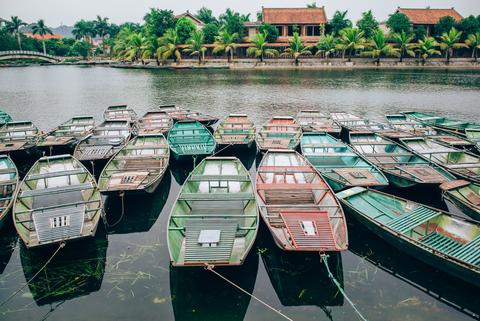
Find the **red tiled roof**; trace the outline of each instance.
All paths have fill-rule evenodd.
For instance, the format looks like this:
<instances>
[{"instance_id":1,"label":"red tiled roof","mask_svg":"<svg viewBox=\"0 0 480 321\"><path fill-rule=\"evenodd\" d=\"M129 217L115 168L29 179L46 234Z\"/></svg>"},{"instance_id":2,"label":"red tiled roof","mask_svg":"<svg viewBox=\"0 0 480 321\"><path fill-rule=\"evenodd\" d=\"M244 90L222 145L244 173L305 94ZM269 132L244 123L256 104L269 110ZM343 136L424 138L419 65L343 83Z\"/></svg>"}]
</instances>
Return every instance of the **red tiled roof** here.
<instances>
[{"instance_id":1,"label":"red tiled roof","mask_svg":"<svg viewBox=\"0 0 480 321\"><path fill-rule=\"evenodd\" d=\"M327 22L325 11L323 6L319 8L263 8L262 12L263 14L263 23L274 24L323 24Z\"/></svg>"},{"instance_id":2,"label":"red tiled roof","mask_svg":"<svg viewBox=\"0 0 480 321\"><path fill-rule=\"evenodd\" d=\"M27 37L33 38L38 40L45 39L45 40L52 39L60 39L64 38L62 35L54 34L53 35L47 34L46 35L42 37L42 36L38 34L29 33L25 33L23 34Z\"/></svg>"},{"instance_id":3,"label":"red tiled roof","mask_svg":"<svg viewBox=\"0 0 480 321\"><path fill-rule=\"evenodd\" d=\"M407 16L413 24L437 24L441 17L450 16L457 21L461 20L463 18L454 8L446 9L431 9L427 8L423 9L415 8L398 8L397 12L401 12Z\"/></svg>"}]
</instances>

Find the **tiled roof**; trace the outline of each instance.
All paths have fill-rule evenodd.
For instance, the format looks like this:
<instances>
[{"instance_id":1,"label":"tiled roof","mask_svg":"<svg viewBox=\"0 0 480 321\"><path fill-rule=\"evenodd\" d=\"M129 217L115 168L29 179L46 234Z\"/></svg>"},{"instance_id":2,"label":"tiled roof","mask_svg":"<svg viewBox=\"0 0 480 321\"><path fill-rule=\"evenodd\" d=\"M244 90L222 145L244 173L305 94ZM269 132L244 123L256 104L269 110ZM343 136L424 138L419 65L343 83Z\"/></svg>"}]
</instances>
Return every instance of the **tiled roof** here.
<instances>
[{"instance_id":1,"label":"tiled roof","mask_svg":"<svg viewBox=\"0 0 480 321\"><path fill-rule=\"evenodd\" d=\"M263 23L274 24L323 24L327 22L325 11L323 6L319 8L263 8Z\"/></svg>"},{"instance_id":2,"label":"tiled roof","mask_svg":"<svg viewBox=\"0 0 480 321\"><path fill-rule=\"evenodd\" d=\"M198 24L200 25L204 25L204 22L199 19L192 14L188 11L185 11L187 12L175 16L176 19L178 19L182 17L186 17L192 20Z\"/></svg>"},{"instance_id":3,"label":"tiled roof","mask_svg":"<svg viewBox=\"0 0 480 321\"><path fill-rule=\"evenodd\" d=\"M50 39L60 39L64 38L62 35L54 34L53 35L47 34L46 35L42 37L42 36L38 34L28 33L24 33L25 36L28 37L40 40L43 39L47 40Z\"/></svg>"},{"instance_id":4,"label":"tiled roof","mask_svg":"<svg viewBox=\"0 0 480 321\"><path fill-rule=\"evenodd\" d=\"M398 8L398 12L404 13L410 20L414 24L436 24L442 17L446 16L450 16L457 21L461 20L462 16L453 8L447 9L433 9L427 8L423 9L417 8Z\"/></svg>"}]
</instances>

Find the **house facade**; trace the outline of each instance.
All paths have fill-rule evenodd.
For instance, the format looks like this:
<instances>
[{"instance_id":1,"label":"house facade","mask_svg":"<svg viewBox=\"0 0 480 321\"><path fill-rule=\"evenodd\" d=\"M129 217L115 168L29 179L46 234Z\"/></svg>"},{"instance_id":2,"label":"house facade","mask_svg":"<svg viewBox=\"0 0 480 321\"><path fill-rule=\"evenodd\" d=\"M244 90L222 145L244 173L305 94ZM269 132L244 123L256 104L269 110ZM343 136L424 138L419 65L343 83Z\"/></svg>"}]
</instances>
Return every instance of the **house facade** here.
<instances>
[{"instance_id":1,"label":"house facade","mask_svg":"<svg viewBox=\"0 0 480 321\"><path fill-rule=\"evenodd\" d=\"M413 28L418 27L424 27L426 31L426 36L431 36L434 32L434 27L439 21L442 17L448 16L452 17L455 21L459 22L463 17L453 8L444 9L420 8L402 8L398 7L397 12L403 13L408 17L411 23Z\"/></svg>"},{"instance_id":2,"label":"house facade","mask_svg":"<svg viewBox=\"0 0 480 321\"><path fill-rule=\"evenodd\" d=\"M193 22L197 29L198 30L202 29L203 28L205 24L199 19L192 14L187 10L185 13L180 14L174 17L177 19L184 17L188 19Z\"/></svg>"}]
</instances>

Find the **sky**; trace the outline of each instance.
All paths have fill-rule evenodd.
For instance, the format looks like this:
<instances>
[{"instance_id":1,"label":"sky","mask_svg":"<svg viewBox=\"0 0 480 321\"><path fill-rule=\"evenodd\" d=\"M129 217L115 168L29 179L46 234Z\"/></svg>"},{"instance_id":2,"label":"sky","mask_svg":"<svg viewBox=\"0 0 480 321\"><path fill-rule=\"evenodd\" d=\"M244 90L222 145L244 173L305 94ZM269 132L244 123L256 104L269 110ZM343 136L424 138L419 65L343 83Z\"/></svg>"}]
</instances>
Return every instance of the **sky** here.
<instances>
[{"instance_id":1,"label":"sky","mask_svg":"<svg viewBox=\"0 0 480 321\"><path fill-rule=\"evenodd\" d=\"M62 24L67 25L72 25L80 19L94 19L98 15L109 17L111 22L118 24L124 22L141 22L144 15L151 8L171 9L177 14L188 11L195 13L202 6L210 7L217 16L228 8L246 14L251 12L251 19L256 18L255 13L263 7L304 7L308 2L312 4L313 0L267 0L261 1L245 0L239 1L217 0L132 0L128 1L124 0L0 0L0 18L8 19L13 15L19 16L23 20L30 23L43 18L48 26L55 27ZM476 16L480 14L480 0L373 0L364 1L354 0L316 0L317 6L325 6L327 17L330 19L336 10L348 10L348 17L354 22L358 20L362 12L371 9L378 21L384 21L398 7L415 7L448 8L455 7L458 12L464 16L472 14Z\"/></svg>"}]
</instances>

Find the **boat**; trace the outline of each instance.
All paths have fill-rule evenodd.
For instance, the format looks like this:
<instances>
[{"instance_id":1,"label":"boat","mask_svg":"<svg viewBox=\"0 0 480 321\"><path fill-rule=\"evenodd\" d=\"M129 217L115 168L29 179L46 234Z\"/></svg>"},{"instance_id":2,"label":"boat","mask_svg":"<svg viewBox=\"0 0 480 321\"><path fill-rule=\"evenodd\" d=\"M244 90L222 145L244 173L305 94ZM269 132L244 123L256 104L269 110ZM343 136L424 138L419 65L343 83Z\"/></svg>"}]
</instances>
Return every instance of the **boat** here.
<instances>
[{"instance_id":1,"label":"boat","mask_svg":"<svg viewBox=\"0 0 480 321\"><path fill-rule=\"evenodd\" d=\"M442 198L446 203L450 212L455 213L463 213L480 222L480 184L462 180L456 180L441 184L440 188L442 191Z\"/></svg>"},{"instance_id":2,"label":"boat","mask_svg":"<svg viewBox=\"0 0 480 321\"><path fill-rule=\"evenodd\" d=\"M117 153L107 164L100 175L98 185L101 193L124 192L139 192L143 191L149 193L154 192L158 186L168 166L170 152L168 144L165 138L162 134L149 134L147 135L140 135L134 138Z\"/></svg>"},{"instance_id":3,"label":"boat","mask_svg":"<svg viewBox=\"0 0 480 321\"><path fill-rule=\"evenodd\" d=\"M13 209L13 221L17 231L27 248L31 248L94 236L101 217L103 208L100 193L94 178L82 164L70 155L59 155L57 156L43 157L38 160L26 175L19 188Z\"/></svg>"},{"instance_id":4,"label":"boat","mask_svg":"<svg viewBox=\"0 0 480 321\"><path fill-rule=\"evenodd\" d=\"M446 169L456 176L474 182L480 183L480 157L467 151L447 146L433 140L419 137L400 140L403 144L413 151L434 163Z\"/></svg>"},{"instance_id":5,"label":"boat","mask_svg":"<svg viewBox=\"0 0 480 321\"><path fill-rule=\"evenodd\" d=\"M319 111L315 110L301 110L297 115L297 119L304 133L305 132L323 132L338 137L341 131L341 127L336 123L328 116Z\"/></svg>"},{"instance_id":6,"label":"boat","mask_svg":"<svg viewBox=\"0 0 480 321\"><path fill-rule=\"evenodd\" d=\"M183 186L172 209L169 219L168 228L168 247L172 266L203 266L210 264L225 266L235 266L242 265L255 240L259 223L259 217L256 199L252 182L247 170L236 157L207 157L192 172Z\"/></svg>"},{"instance_id":7,"label":"boat","mask_svg":"<svg viewBox=\"0 0 480 321\"><path fill-rule=\"evenodd\" d=\"M10 115L4 111L0 110L0 127L6 124L7 123L12 121L12 119Z\"/></svg>"},{"instance_id":8,"label":"boat","mask_svg":"<svg viewBox=\"0 0 480 321\"><path fill-rule=\"evenodd\" d=\"M256 188L261 215L272 235L275 242L279 248L285 251L334 252L346 250L348 246L347 228L343 211L335 195L324 180L311 164L297 152L290 150L270 150L264 156L257 171L256 182Z\"/></svg>"},{"instance_id":9,"label":"boat","mask_svg":"<svg viewBox=\"0 0 480 321\"><path fill-rule=\"evenodd\" d=\"M391 140L376 134L359 134L351 133L350 138L351 147L361 155L382 170L391 184L401 188L410 187L421 184L431 184L438 185L444 182L455 179L455 177L439 166L409 151Z\"/></svg>"},{"instance_id":10,"label":"boat","mask_svg":"<svg viewBox=\"0 0 480 321\"><path fill-rule=\"evenodd\" d=\"M173 125L173 121L169 115L165 112L159 111L149 111L144 114L144 116L138 120L138 135L153 134L161 134L166 135L170 129Z\"/></svg>"},{"instance_id":11,"label":"boat","mask_svg":"<svg viewBox=\"0 0 480 321\"><path fill-rule=\"evenodd\" d=\"M308 132L303 134L301 141L301 147L302 153L306 158L320 173L334 191L339 191L349 187L357 186L384 187L389 184L387 179L379 169L348 146L327 133Z\"/></svg>"},{"instance_id":12,"label":"boat","mask_svg":"<svg viewBox=\"0 0 480 321\"><path fill-rule=\"evenodd\" d=\"M270 119L267 123L262 126L261 130L257 133L256 140L257 145L262 153L270 149L290 149L294 150L299 144L302 133L300 125L297 122L293 117L283 116L278 116Z\"/></svg>"},{"instance_id":13,"label":"boat","mask_svg":"<svg viewBox=\"0 0 480 321\"><path fill-rule=\"evenodd\" d=\"M7 214L9 213L15 198L16 193L19 183L19 177L17 168L13 162L8 155L0 155L0 230L5 222L7 218Z\"/></svg>"},{"instance_id":14,"label":"boat","mask_svg":"<svg viewBox=\"0 0 480 321\"><path fill-rule=\"evenodd\" d=\"M216 147L216 143L214 138L210 131L203 125L197 121L180 121L175 123L169 132L167 138L172 154L176 160L182 160L200 157L213 154Z\"/></svg>"},{"instance_id":15,"label":"boat","mask_svg":"<svg viewBox=\"0 0 480 321\"><path fill-rule=\"evenodd\" d=\"M350 214L371 231L381 237L387 242L417 259L475 285L480 287L480 222L465 219L434 208L381 192L361 187L354 187L337 194L342 204Z\"/></svg>"},{"instance_id":16,"label":"boat","mask_svg":"<svg viewBox=\"0 0 480 321\"><path fill-rule=\"evenodd\" d=\"M20 152L30 152L36 145L40 137L41 133L38 129L32 122L28 121L13 121L9 122L0 128L0 153L8 153L10 154Z\"/></svg>"},{"instance_id":17,"label":"boat","mask_svg":"<svg viewBox=\"0 0 480 321\"><path fill-rule=\"evenodd\" d=\"M214 133L215 140L220 147L225 147L231 145L237 147L243 146L250 148L254 142L256 130L254 123L250 121L247 115L243 114L230 114L225 120L220 123Z\"/></svg>"},{"instance_id":18,"label":"boat","mask_svg":"<svg viewBox=\"0 0 480 321\"><path fill-rule=\"evenodd\" d=\"M123 121L118 120L114 121L105 121L94 128L93 133L89 135L76 146L74 153L75 158L81 161L99 161L101 160L106 161L119 151L128 141L131 135L131 129L128 121Z\"/></svg>"},{"instance_id":19,"label":"boat","mask_svg":"<svg viewBox=\"0 0 480 321\"><path fill-rule=\"evenodd\" d=\"M107 107L107 108L104 113L104 120L107 121L117 121L115 120L125 121L129 122L131 124L135 123L137 120L137 115L135 111L127 106L128 105L115 105Z\"/></svg>"},{"instance_id":20,"label":"boat","mask_svg":"<svg viewBox=\"0 0 480 321\"><path fill-rule=\"evenodd\" d=\"M40 149L48 151L50 155L61 153L68 153L72 151L77 143L91 133L94 127L95 122L93 117L89 116L77 116L70 119L45 135L42 135L36 146L40 148Z\"/></svg>"},{"instance_id":21,"label":"boat","mask_svg":"<svg viewBox=\"0 0 480 321\"><path fill-rule=\"evenodd\" d=\"M475 144L476 151L477 153L480 152L480 129L465 129L465 134L468 140Z\"/></svg>"},{"instance_id":22,"label":"boat","mask_svg":"<svg viewBox=\"0 0 480 321\"><path fill-rule=\"evenodd\" d=\"M193 111L188 109L181 108L177 106L173 105L165 105L157 107L162 111L166 112L174 121L197 121L203 125L207 127L211 126L219 120L216 117L201 113L197 111Z\"/></svg>"}]
</instances>

